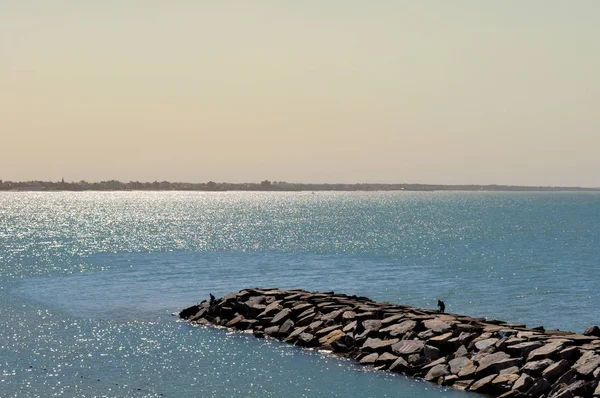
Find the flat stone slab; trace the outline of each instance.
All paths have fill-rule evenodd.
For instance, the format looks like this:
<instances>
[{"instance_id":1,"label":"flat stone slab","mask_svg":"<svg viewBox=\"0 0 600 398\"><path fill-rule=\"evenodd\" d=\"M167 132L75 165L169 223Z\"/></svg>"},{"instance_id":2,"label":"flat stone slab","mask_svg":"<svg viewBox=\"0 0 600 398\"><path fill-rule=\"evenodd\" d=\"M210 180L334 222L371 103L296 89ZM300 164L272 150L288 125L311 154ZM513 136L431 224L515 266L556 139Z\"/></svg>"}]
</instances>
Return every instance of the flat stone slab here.
<instances>
[{"instance_id":1,"label":"flat stone slab","mask_svg":"<svg viewBox=\"0 0 600 398\"><path fill-rule=\"evenodd\" d=\"M378 330L382 333L388 333L391 337L401 336L414 329L417 325L416 321L412 320L405 320L399 324L395 324Z\"/></svg>"},{"instance_id":2,"label":"flat stone slab","mask_svg":"<svg viewBox=\"0 0 600 398\"><path fill-rule=\"evenodd\" d=\"M418 340L404 340L392 345L392 350L396 353L402 355L408 355L418 353L422 351L424 347L425 342Z\"/></svg>"},{"instance_id":3,"label":"flat stone slab","mask_svg":"<svg viewBox=\"0 0 600 398\"><path fill-rule=\"evenodd\" d=\"M431 320L427 320L423 321L424 327L437 333L444 333L451 330L453 328L450 324L443 321L439 319L429 319Z\"/></svg>"},{"instance_id":4,"label":"flat stone slab","mask_svg":"<svg viewBox=\"0 0 600 398\"><path fill-rule=\"evenodd\" d=\"M368 338L365 342L362 347L363 350L368 351L374 351L379 352L384 350L390 347L399 342L399 339L395 338L394 339L384 340L377 338Z\"/></svg>"}]
</instances>

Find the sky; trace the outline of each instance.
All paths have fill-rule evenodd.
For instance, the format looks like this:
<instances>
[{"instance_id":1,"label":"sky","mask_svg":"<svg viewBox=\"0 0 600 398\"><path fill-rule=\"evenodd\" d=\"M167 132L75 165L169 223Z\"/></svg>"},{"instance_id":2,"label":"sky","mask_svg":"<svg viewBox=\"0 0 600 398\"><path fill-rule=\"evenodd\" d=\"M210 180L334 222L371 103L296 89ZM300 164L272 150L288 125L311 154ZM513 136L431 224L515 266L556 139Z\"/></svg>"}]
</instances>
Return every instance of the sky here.
<instances>
[{"instance_id":1,"label":"sky","mask_svg":"<svg viewBox=\"0 0 600 398\"><path fill-rule=\"evenodd\" d=\"M326 0L188 1L122 0L88 1L71 0L0 0L0 180L130 181L253 182L264 180L295 182L497 184L600 187L600 0L410 0Z\"/></svg>"}]
</instances>

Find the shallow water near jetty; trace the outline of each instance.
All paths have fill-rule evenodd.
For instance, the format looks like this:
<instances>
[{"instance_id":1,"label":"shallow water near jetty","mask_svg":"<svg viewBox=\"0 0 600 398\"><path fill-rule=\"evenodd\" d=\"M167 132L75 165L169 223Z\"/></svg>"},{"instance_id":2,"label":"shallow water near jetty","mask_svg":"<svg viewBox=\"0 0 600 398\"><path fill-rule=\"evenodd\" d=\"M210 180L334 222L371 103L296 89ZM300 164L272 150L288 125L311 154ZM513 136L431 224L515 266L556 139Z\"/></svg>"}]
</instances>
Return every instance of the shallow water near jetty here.
<instances>
[{"instance_id":1,"label":"shallow water near jetty","mask_svg":"<svg viewBox=\"0 0 600 398\"><path fill-rule=\"evenodd\" d=\"M87 192L81 193L14 193L0 193L0 388L3 396L131 396L298 397L333 396L446 397L473 396L462 392L441 389L432 384L382 372L369 371L347 361L280 343L215 329L194 327L178 321L169 314L207 298L209 293L218 296L247 287L299 288L362 295L381 301L433 308L440 297L447 303L447 311L580 332L589 325L600 323L600 298L595 294L600 277L600 193L438 193L434 192L312 193Z\"/></svg>"}]
</instances>

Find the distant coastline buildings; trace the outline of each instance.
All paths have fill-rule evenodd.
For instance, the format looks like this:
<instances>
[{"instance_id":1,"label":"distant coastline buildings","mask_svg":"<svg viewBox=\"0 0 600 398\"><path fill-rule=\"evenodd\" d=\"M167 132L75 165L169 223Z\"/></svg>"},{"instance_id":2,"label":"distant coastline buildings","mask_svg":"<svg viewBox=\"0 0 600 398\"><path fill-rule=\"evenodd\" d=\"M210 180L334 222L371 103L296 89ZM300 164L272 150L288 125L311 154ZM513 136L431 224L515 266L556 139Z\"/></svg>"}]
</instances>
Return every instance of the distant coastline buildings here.
<instances>
[{"instance_id":1,"label":"distant coastline buildings","mask_svg":"<svg viewBox=\"0 0 600 398\"><path fill-rule=\"evenodd\" d=\"M94 182L89 182L82 180L78 182L65 182L64 177L60 182L44 181L25 181L17 182L0 180L0 191L600 191L600 188L568 187L534 186L486 185L446 185L424 184L373 184L369 183L349 184L334 183L330 184L293 183L264 180L259 183L232 183L211 181L204 183L172 182L165 181L143 182L136 181L124 182L113 180Z\"/></svg>"}]
</instances>

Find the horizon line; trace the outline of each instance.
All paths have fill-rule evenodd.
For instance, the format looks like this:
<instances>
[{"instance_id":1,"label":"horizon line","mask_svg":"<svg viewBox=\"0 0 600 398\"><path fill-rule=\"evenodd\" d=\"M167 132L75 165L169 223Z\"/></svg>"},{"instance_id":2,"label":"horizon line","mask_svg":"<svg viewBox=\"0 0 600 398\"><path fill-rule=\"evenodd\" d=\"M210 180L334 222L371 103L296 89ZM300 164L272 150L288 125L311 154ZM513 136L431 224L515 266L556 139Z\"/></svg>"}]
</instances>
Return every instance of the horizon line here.
<instances>
[{"instance_id":1,"label":"horizon line","mask_svg":"<svg viewBox=\"0 0 600 398\"><path fill-rule=\"evenodd\" d=\"M238 189L243 190L296 190L303 187L312 190L327 188L338 188L345 187L357 190L374 190L378 187L389 190L424 190L428 189L465 190L483 189L502 190L533 190L537 189L548 190L575 190L600 191L600 187L593 187L554 185L523 185L490 183L486 184L447 184L398 182L394 183L368 182L355 182L351 183L337 182L294 182L265 180L258 182L216 182L211 180L206 182L164 181L129 181L111 180L89 181L84 180L67 182L63 178L59 181L40 180L13 181L0 179L0 191L12 188L48 188L56 190L74 190L78 187L82 190L175 190L179 188L185 190L234 190Z\"/></svg>"}]
</instances>

